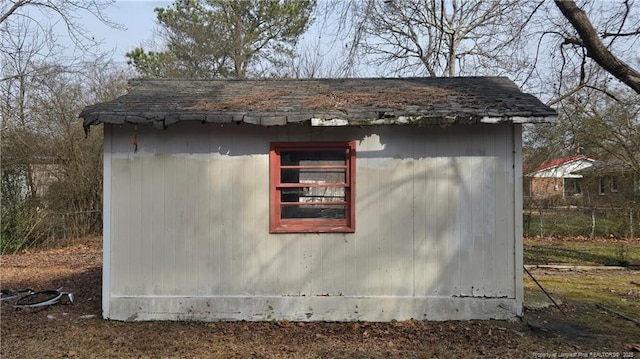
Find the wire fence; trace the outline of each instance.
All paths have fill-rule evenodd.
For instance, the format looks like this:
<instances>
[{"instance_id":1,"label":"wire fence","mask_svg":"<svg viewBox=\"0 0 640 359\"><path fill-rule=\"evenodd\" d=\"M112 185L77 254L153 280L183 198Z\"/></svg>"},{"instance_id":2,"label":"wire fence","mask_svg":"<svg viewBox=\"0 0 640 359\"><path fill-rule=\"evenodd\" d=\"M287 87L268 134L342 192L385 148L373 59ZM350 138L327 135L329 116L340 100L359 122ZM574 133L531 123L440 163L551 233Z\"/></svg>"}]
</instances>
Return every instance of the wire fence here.
<instances>
[{"instance_id":1,"label":"wire fence","mask_svg":"<svg viewBox=\"0 0 640 359\"><path fill-rule=\"evenodd\" d=\"M606 237L629 239L640 238L640 206L618 207L593 207L541 205L535 202L529 202L525 200L525 206L523 212L523 234L527 237L583 237L587 238ZM63 213L56 213L52 212L41 214L29 232L29 236L24 238L20 241L9 242L3 237L1 252L16 250L31 247L43 247L47 248L56 247L62 242L93 235L101 235L103 223L101 210L86 211Z\"/></svg>"},{"instance_id":2,"label":"wire fence","mask_svg":"<svg viewBox=\"0 0 640 359\"><path fill-rule=\"evenodd\" d=\"M525 207L523 211L523 234L528 237L584 237L588 238L603 237L608 237L625 239L640 238L640 210L637 206L621 207L590 207L568 206L557 207L547 206L527 206L525 201Z\"/></svg>"},{"instance_id":3,"label":"wire fence","mask_svg":"<svg viewBox=\"0 0 640 359\"><path fill-rule=\"evenodd\" d=\"M50 213L48 222L48 239L54 241L58 239L78 238L90 235L102 234L102 210L92 210L90 211L85 211L65 213Z\"/></svg>"}]
</instances>

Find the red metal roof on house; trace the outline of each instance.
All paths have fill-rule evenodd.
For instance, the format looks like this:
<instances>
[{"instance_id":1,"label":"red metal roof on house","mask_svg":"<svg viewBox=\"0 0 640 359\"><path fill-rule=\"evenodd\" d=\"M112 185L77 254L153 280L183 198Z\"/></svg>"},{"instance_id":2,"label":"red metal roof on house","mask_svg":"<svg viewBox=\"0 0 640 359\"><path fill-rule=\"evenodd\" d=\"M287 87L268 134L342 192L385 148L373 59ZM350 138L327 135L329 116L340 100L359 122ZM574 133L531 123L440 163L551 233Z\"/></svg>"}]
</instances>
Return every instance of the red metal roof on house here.
<instances>
[{"instance_id":1,"label":"red metal roof on house","mask_svg":"<svg viewBox=\"0 0 640 359\"><path fill-rule=\"evenodd\" d=\"M554 159L547 161L541 163L534 171L535 172L541 171L544 170L551 168L557 167L563 164L583 159L590 159L585 155L576 155L572 156L561 158Z\"/></svg>"}]
</instances>

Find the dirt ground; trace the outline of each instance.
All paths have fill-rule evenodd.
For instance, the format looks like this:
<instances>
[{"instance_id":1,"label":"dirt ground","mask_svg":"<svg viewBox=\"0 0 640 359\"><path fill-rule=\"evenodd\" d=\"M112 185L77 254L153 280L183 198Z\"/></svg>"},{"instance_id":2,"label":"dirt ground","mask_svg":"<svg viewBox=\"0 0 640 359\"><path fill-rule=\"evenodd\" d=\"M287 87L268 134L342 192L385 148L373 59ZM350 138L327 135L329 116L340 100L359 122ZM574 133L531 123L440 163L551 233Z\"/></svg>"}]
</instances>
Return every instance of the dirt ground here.
<instances>
[{"instance_id":1,"label":"dirt ground","mask_svg":"<svg viewBox=\"0 0 640 359\"><path fill-rule=\"evenodd\" d=\"M59 358L66 357L89 358L256 358L468 358L484 357L525 358L561 357L640 357L640 352L634 351L634 343L640 349L640 327L590 304L561 299L566 318L553 306L540 309L526 308L523 320L511 321L426 322L414 321L387 323L323 323L263 322L121 322L102 320L101 315L101 276L102 254L101 237L83 239L63 248L1 256L0 271L2 288L32 288L36 290L62 288L74 294L75 304L60 304L37 310L16 310L11 303L3 302L0 313L0 353L2 358ZM544 302L544 296L528 288L526 296ZM537 276L544 277L545 272L538 272Z\"/></svg>"}]
</instances>

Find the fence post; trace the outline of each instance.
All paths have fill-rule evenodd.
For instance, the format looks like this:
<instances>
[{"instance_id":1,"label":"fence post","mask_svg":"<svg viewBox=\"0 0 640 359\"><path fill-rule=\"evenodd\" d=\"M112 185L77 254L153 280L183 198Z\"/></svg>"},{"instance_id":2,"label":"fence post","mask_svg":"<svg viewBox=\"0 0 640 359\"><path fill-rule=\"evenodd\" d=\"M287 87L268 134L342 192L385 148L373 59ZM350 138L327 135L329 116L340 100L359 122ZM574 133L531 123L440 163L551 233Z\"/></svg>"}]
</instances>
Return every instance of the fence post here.
<instances>
[{"instance_id":1,"label":"fence post","mask_svg":"<svg viewBox=\"0 0 640 359\"><path fill-rule=\"evenodd\" d=\"M540 227L539 234L540 238L544 237L543 236L543 213L541 205L539 208L539 229Z\"/></svg>"},{"instance_id":2,"label":"fence post","mask_svg":"<svg viewBox=\"0 0 640 359\"><path fill-rule=\"evenodd\" d=\"M591 228L590 239L593 239L595 236L595 228L596 224L595 213L595 208L592 208L591 213Z\"/></svg>"},{"instance_id":3,"label":"fence post","mask_svg":"<svg viewBox=\"0 0 640 359\"><path fill-rule=\"evenodd\" d=\"M630 207L629 210L629 216L630 234L630 239L633 240L634 238L634 233L633 214L633 207Z\"/></svg>"}]
</instances>

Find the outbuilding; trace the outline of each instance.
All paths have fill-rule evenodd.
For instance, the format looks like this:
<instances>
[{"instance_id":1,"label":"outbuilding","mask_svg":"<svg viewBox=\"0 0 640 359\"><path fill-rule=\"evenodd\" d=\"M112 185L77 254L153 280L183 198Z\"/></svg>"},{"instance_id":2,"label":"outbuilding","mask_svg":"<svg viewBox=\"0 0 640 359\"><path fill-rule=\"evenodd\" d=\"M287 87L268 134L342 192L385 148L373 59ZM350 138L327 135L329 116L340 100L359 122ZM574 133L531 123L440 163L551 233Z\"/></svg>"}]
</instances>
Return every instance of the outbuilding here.
<instances>
[{"instance_id":1,"label":"outbuilding","mask_svg":"<svg viewBox=\"0 0 640 359\"><path fill-rule=\"evenodd\" d=\"M87 106L81 114L85 128L104 123L104 232L103 317L118 320L200 320L389 321L394 320L507 319L523 314L522 176L521 124L553 121L557 113L531 95L523 93L510 79L499 77L454 78L420 78L236 80L131 80L129 93L110 102Z\"/></svg>"}]
</instances>

